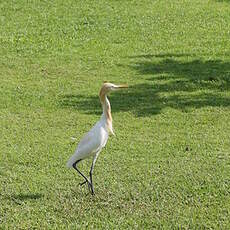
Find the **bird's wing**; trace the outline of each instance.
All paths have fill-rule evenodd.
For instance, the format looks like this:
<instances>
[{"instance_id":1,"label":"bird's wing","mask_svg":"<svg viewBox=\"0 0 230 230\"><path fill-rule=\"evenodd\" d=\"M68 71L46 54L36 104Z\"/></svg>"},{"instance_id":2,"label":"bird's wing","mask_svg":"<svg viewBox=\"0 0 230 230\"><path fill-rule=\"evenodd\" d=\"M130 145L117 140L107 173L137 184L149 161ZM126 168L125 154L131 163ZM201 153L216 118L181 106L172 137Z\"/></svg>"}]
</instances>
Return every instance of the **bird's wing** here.
<instances>
[{"instance_id":1,"label":"bird's wing","mask_svg":"<svg viewBox=\"0 0 230 230\"><path fill-rule=\"evenodd\" d=\"M108 135L105 130L104 132L101 125L99 124L101 123L96 123L94 127L81 139L74 154L71 156L67 163L67 167L72 167L72 166L77 160L84 159L96 153L102 149L105 145L108 138Z\"/></svg>"},{"instance_id":2,"label":"bird's wing","mask_svg":"<svg viewBox=\"0 0 230 230\"><path fill-rule=\"evenodd\" d=\"M97 137L96 133L91 130L80 140L80 141L75 152L69 159L67 163L67 167L70 168L77 160L84 159L91 155L92 154L97 152L100 148L100 141Z\"/></svg>"},{"instance_id":3,"label":"bird's wing","mask_svg":"<svg viewBox=\"0 0 230 230\"><path fill-rule=\"evenodd\" d=\"M98 138L99 133L94 131L96 130L92 129L81 139L79 143L75 153L79 153L78 154L83 156L84 157L88 157L86 156L97 151L101 144L100 139L101 138Z\"/></svg>"}]
</instances>

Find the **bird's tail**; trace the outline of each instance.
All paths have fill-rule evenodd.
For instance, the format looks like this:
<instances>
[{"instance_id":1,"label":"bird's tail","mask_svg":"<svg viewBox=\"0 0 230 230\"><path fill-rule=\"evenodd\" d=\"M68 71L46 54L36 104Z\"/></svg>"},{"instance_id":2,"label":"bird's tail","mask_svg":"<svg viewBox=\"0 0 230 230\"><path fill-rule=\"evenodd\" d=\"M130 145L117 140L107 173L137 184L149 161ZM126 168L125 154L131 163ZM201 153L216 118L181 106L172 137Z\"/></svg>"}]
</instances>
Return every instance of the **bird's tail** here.
<instances>
[{"instance_id":1,"label":"bird's tail","mask_svg":"<svg viewBox=\"0 0 230 230\"><path fill-rule=\"evenodd\" d=\"M76 157L74 153L73 156L70 157L66 165L67 168L72 168L74 163L76 162Z\"/></svg>"}]
</instances>

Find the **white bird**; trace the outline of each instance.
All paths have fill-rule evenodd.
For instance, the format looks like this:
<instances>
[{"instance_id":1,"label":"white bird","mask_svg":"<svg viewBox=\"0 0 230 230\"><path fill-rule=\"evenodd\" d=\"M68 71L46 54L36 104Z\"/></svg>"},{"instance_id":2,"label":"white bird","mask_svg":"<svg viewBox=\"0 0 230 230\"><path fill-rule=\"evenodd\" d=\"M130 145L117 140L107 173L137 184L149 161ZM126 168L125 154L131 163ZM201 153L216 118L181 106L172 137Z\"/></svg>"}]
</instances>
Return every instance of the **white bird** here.
<instances>
[{"instance_id":1,"label":"white bird","mask_svg":"<svg viewBox=\"0 0 230 230\"><path fill-rule=\"evenodd\" d=\"M91 189L92 196L94 193L94 189L93 185L92 176L93 170L98 156L102 149L106 144L110 133L114 135L112 124L112 120L111 109L110 103L106 95L111 91L113 91L129 87L126 85L117 85L110 83L104 83L101 88L99 95L100 101L102 105L103 111L102 115L100 119L92 128L80 141L74 154L70 158L67 163L67 168L74 168L85 180L81 185L88 183L89 190ZM93 159L89 175L90 175L90 179L81 173L77 167L77 164L82 160L92 156Z\"/></svg>"}]
</instances>

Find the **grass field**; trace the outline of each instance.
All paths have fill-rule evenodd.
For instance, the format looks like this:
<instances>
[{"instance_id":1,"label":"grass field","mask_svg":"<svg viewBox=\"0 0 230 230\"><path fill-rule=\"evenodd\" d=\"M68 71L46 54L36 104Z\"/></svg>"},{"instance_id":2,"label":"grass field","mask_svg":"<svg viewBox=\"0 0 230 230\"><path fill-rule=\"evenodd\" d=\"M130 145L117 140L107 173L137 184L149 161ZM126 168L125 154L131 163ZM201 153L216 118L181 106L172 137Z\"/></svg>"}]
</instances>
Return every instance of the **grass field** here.
<instances>
[{"instance_id":1,"label":"grass field","mask_svg":"<svg viewBox=\"0 0 230 230\"><path fill-rule=\"evenodd\" d=\"M201 0L109 1L76 1L72 0L40 1L13 0L0 2L0 125L1 129L0 150L0 229L127 229L179 229L229 229L230 225L230 46L230 1ZM111 94L110 99L116 137L110 138L106 147L99 156L94 172L95 196L88 195L87 186L79 187L82 178L73 170L69 170L65 167L67 159L74 151L80 139L100 117L101 111L98 92L103 81L110 81L116 83L126 83L130 86L128 90ZM88 173L91 160L83 162L80 167L83 172Z\"/></svg>"}]
</instances>

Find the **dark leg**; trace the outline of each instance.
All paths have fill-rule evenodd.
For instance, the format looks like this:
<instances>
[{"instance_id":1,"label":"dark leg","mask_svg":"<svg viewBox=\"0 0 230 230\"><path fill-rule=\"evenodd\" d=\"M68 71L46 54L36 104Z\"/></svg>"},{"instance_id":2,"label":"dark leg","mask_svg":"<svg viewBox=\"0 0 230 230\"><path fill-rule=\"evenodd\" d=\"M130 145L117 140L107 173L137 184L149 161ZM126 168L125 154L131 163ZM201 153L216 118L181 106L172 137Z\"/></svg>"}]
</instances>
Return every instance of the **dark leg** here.
<instances>
[{"instance_id":1,"label":"dark leg","mask_svg":"<svg viewBox=\"0 0 230 230\"><path fill-rule=\"evenodd\" d=\"M91 183L90 182L84 174L80 172L80 171L77 167L76 165L81 161L81 159L77 161L73 164L73 168L86 180L84 182L80 183L80 185L84 185L82 184L88 183L89 189L91 188Z\"/></svg>"},{"instance_id":2,"label":"dark leg","mask_svg":"<svg viewBox=\"0 0 230 230\"><path fill-rule=\"evenodd\" d=\"M91 166L90 174L90 178L91 188L92 195L94 195L94 190L92 178L93 167Z\"/></svg>"},{"instance_id":3,"label":"dark leg","mask_svg":"<svg viewBox=\"0 0 230 230\"><path fill-rule=\"evenodd\" d=\"M94 189L93 185L92 176L94 168L97 158L99 154L99 152L97 152L94 157L93 160L90 171L90 178L91 190L93 196L94 194Z\"/></svg>"}]
</instances>

